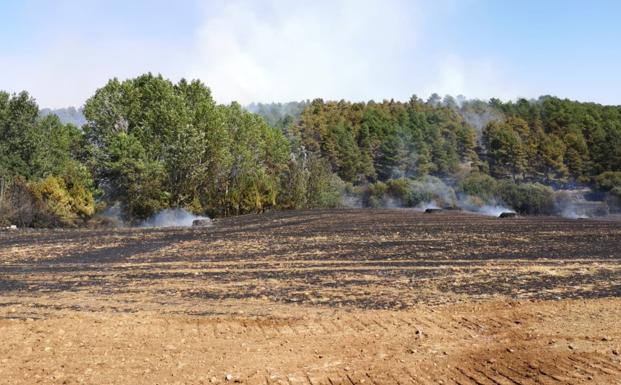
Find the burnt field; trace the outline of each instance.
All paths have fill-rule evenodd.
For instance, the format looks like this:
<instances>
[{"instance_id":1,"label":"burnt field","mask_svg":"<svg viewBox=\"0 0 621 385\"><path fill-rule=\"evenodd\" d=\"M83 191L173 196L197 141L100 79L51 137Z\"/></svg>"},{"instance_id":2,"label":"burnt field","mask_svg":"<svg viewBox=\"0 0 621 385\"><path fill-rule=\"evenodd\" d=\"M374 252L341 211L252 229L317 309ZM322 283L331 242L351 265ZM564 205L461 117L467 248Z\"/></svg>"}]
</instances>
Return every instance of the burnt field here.
<instances>
[{"instance_id":1,"label":"burnt field","mask_svg":"<svg viewBox=\"0 0 621 385\"><path fill-rule=\"evenodd\" d=\"M0 383L207 383L233 381L256 383L319 384L426 384L430 383L479 384L620 384L621 366L619 362L621 299L621 222L534 217L501 219L450 212L426 214L408 210L313 210L243 216L218 220L213 227L195 228L78 230L28 230L0 233L0 331L5 343L0 349Z\"/></svg>"},{"instance_id":2,"label":"burnt field","mask_svg":"<svg viewBox=\"0 0 621 385\"><path fill-rule=\"evenodd\" d=\"M221 220L209 228L28 231L2 233L0 240L0 292L5 295L19 292L20 296L43 293L50 295L66 293L109 296L145 294L152 298L191 300L266 299L274 302L351 306L368 309L400 309L420 303L440 303L502 295L515 299L532 298L543 299L621 297L621 223L543 218L500 219L474 215L445 213L424 214L407 210L346 210L336 212L324 211L292 212L246 216Z\"/></svg>"}]
</instances>

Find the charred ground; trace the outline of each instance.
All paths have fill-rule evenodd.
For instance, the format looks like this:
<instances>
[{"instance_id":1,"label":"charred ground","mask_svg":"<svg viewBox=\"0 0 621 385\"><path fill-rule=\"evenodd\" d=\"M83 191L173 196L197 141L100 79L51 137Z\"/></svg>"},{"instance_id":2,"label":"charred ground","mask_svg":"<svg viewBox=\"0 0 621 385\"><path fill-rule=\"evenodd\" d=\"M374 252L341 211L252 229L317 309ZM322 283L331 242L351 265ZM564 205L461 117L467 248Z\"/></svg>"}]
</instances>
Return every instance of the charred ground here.
<instances>
[{"instance_id":1,"label":"charred ground","mask_svg":"<svg viewBox=\"0 0 621 385\"><path fill-rule=\"evenodd\" d=\"M426 384L430 383L477 384L616 383L621 374L618 321L621 311L621 223L591 220L569 220L549 217L495 218L452 212L426 214L408 210L321 210L280 212L223 219L206 228L83 230L35 230L0 233L0 330L6 342L0 350L0 383L58 383L61 379L67 383L219 383L229 371L241 382L303 384Z\"/></svg>"},{"instance_id":2,"label":"charred ground","mask_svg":"<svg viewBox=\"0 0 621 385\"><path fill-rule=\"evenodd\" d=\"M281 302L320 303L333 306L352 306L362 308L404 308L420 303L446 303L466 295L469 299L503 295L514 299L533 298L543 299L621 297L621 227L620 223L589 220L566 220L553 217L501 219L457 213L424 214L408 210L328 210L251 215L220 220L215 227L202 228L27 231L1 234L0 290L5 294L83 292L98 294L129 294L138 289L154 298L158 296L215 300L255 298Z\"/></svg>"}]
</instances>

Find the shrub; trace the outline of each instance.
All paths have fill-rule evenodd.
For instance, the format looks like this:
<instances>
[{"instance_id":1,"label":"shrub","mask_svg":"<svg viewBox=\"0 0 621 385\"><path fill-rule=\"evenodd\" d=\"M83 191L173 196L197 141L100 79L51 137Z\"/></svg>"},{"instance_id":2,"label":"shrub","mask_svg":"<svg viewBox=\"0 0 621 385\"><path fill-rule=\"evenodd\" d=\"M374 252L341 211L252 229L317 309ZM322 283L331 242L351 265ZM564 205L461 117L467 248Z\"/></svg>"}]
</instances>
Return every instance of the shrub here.
<instances>
[{"instance_id":1,"label":"shrub","mask_svg":"<svg viewBox=\"0 0 621 385\"><path fill-rule=\"evenodd\" d=\"M35 204L36 200L26 181L20 177L16 177L14 180L6 184L5 190L0 200L0 224L4 226L12 224L22 227L27 227L32 225L36 213Z\"/></svg>"},{"instance_id":2,"label":"shrub","mask_svg":"<svg viewBox=\"0 0 621 385\"><path fill-rule=\"evenodd\" d=\"M30 187L35 198L36 202L36 213L34 225L38 227L65 226L74 225L78 217L73 208L73 198L67 189L64 180L53 176L49 176L41 181L31 183Z\"/></svg>"},{"instance_id":3,"label":"shrub","mask_svg":"<svg viewBox=\"0 0 621 385\"><path fill-rule=\"evenodd\" d=\"M388 189L388 187L385 183L381 182L376 182L368 185L363 200L366 206L375 208L384 206L386 198L385 195Z\"/></svg>"},{"instance_id":4,"label":"shrub","mask_svg":"<svg viewBox=\"0 0 621 385\"><path fill-rule=\"evenodd\" d=\"M75 184L68 189L63 178L53 176L49 176L39 181L28 183L19 176L10 182L0 201L0 225L14 224L20 227L41 227L74 226L80 221L84 221L91 217L95 211L93 195L88 189L79 184Z\"/></svg>"},{"instance_id":5,"label":"shrub","mask_svg":"<svg viewBox=\"0 0 621 385\"><path fill-rule=\"evenodd\" d=\"M480 198L483 202L488 204L493 203L496 201L498 186L498 182L492 177L486 174L476 172L470 174L460 181L458 187L458 192L461 194L465 194L469 196Z\"/></svg>"},{"instance_id":6,"label":"shrub","mask_svg":"<svg viewBox=\"0 0 621 385\"><path fill-rule=\"evenodd\" d=\"M599 188L605 191L609 191L614 195L621 197L621 171L608 171L598 175L595 179L596 183Z\"/></svg>"},{"instance_id":7,"label":"shrub","mask_svg":"<svg viewBox=\"0 0 621 385\"><path fill-rule=\"evenodd\" d=\"M387 193L389 197L396 200L403 206L408 207L412 206L412 202L411 185L409 180L404 178L397 179L393 179L386 182L387 189Z\"/></svg>"},{"instance_id":8,"label":"shrub","mask_svg":"<svg viewBox=\"0 0 621 385\"><path fill-rule=\"evenodd\" d=\"M552 215L555 211L555 199L554 192L551 188L538 183L532 184L516 184L511 181L503 181L499 183L499 195L501 200L518 212L522 214L545 215Z\"/></svg>"},{"instance_id":9,"label":"shrub","mask_svg":"<svg viewBox=\"0 0 621 385\"><path fill-rule=\"evenodd\" d=\"M456 196L455 192L451 187L446 185L441 179L430 176L426 176L410 182L411 184L411 202L413 207L421 203L432 201L436 202L441 207L456 207Z\"/></svg>"}]
</instances>

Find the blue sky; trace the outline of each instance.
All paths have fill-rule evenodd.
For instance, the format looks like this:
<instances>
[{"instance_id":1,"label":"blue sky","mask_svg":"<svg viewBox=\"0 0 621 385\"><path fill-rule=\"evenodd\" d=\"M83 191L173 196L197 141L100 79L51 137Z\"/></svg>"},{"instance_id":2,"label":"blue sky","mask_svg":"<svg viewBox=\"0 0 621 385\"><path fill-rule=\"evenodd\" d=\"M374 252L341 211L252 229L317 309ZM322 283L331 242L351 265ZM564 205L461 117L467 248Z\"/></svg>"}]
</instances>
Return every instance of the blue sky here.
<instances>
[{"instance_id":1,"label":"blue sky","mask_svg":"<svg viewBox=\"0 0 621 385\"><path fill-rule=\"evenodd\" d=\"M236 0L220 1L18 0L0 0L0 89L12 92L27 89L43 106L56 107L81 104L111 77L128 78L149 71L177 80L182 77L200 79L211 88L216 99L221 102L284 101L312 98L362 100L391 98L407 99L414 94L425 98L433 92L471 97L510 99L550 94L579 100L621 105L621 21L621 1L586 1L418 0L334 0L330 1Z\"/></svg>"}]
</instances>

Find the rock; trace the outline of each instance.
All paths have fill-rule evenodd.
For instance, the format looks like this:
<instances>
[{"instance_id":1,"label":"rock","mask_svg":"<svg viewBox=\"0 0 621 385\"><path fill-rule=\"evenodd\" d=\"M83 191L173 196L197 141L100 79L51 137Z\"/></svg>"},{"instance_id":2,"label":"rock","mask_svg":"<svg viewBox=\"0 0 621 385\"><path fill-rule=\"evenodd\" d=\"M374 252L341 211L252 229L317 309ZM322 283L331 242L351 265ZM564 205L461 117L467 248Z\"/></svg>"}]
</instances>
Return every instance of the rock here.
<instances>
[{"instance_id":1,"label":"rock","mask_svg":"<svg viewBox=\"0 0 621 385\"><path fill-rule=\"evenodd\" d=\"M612 352L613 355L619 355L619 351L617 349L613 349Z\"/></svg>"},{"instance_id":2,"label":"rock","mask_svg":"<svg viewBox=\"0 0 621 385\"><path fill-rule=\"evenodd\" d=\"M605 336L601 338L601 341L606 342L607 342L611 341L611 338L607 336Z\"/></svg>"},{"instance_id":3,"label":"rock","mask_svg":"<svg viewBox=\"0 0 621 385\"><path fill-rule=\"evenodd\" d=\"M212 226L213 224L212 220L209 218L204 218L200 219L197 219L192 222L192 226L195 227L203 227Z\"/></svg>"},{"instance_id":4,"label":"rock","mask_svg":"<svg viewBox=\"0 0 621 385\"><path fill-rule=\"evenodd\" d=\"M425 211L425 213L429 214L434 213L438 213L443 211L443 209L439 208L427 208Z\"/></svg>"},{"instance_id":5,"label":"rock","mask_svg":"<svg viewBox=\"0 0 621 385\"><path fill-rule=\"evenodd\" d=\"M232 382L233 378L232 374L229 373L225 375L225 380L230 382L231 380Z\"/></svg>"},{"instance_id":6,"label":"rock","mask_svg":"<svg viewBox=\"0 0 621 385\"><path fill-rule=\"evenodd\" d=\"M517 217L517 213L513 212L502 212L499 216L499 218L513 218Z\"/></svg>"}]
</instances>

